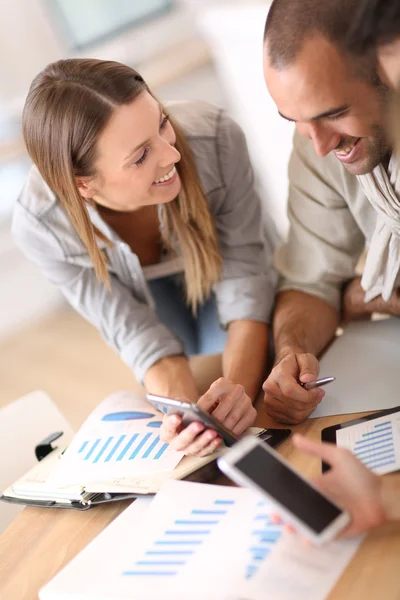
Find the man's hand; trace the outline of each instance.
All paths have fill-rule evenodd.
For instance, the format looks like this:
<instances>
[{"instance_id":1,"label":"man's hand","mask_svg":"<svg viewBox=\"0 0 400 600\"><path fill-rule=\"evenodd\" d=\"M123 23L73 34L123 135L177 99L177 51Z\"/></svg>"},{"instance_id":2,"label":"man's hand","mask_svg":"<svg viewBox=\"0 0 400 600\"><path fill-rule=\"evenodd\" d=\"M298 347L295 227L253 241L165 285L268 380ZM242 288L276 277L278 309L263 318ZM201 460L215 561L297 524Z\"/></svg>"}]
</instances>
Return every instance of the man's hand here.
<instances>
[{"instance_id":1,"label":"man's hand","mask_svg":"<svg viewBox=\"0 0 400 600\"><path fill-rule=\"evenodd\" d=\"M285 356L274 368L268 378L263 384L264 398L267 413L277 421L290 424L298 424L305 420L314 410L326 393L318 388L308 391L303 388L299 382L306 383L317 379L319 372L319 361L311 354L292 354Z\"/></svg>"},{"instance_id":2,"label":"man's hand","mask_svg":"<svg viewBox=\"0 0 400 600\"><path fill-rule=\"evenodd\" d=\"M220 378L212 384L207 392L198 400L197 405L203 410L211 414L236 435L240 435L254 424L257 414L256 410L253 406L250 398L244 390L243 386L233 383L225 378ZM171 415L164 418L160 432L160 436L162 440L170 443L172 448L183 452L187 455L205 456L215 451L222 442L221 438L213 429L208 429L200 422L194 422L182 429L182 418L177 415Z\"/></svg>"},{"instance_id":3,"label":"man's hand","mask_svg":"<svg viewBox=\"0 0 400 600\"><path fill-rule=\"evenodd\" d=\"M395 289L389 301L385 302L380 296L367 303L364 303L365 292L361 286L361 278L357 277L348 283L343 293L342 314L342 320L345 324L350 321L363 320L369 320L374 312L394 316L400 316L400 288Z\"/></svg>"}]
</instances>

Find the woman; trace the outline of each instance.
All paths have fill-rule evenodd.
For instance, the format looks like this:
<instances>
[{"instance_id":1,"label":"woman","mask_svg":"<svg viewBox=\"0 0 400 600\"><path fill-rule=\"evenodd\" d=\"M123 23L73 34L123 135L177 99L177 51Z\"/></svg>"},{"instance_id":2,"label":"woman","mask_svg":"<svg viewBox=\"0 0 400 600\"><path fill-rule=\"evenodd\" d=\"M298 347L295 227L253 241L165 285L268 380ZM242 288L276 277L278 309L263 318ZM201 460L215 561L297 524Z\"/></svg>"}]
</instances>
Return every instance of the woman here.
<instances>
[{"instance_id":1,"label":"woman","mask_svg":"<svg viewBox=\"0 0 400 600\"><path fill-rule=\"evenodd\" d=\"M177 103L168 111L153 96L138 72L117 62L73 58L51 64L35 78L28 93L23 114L23 135L34 165L13 216L13 232L16 242L84 317L94 324L151 392L195 401L239 435L254 422L256 414L252 402L261 385L266 363L268 333L267 326L274 295L274 276L268 269L262 240L260 205L256 195L244 137L238 126L217 108L201 102ZM188 454L208 454L222 442L214 432L195 422L180 433L180 418L173 416L165 420L160 435ZM186 354L223 351L223 375L200 400Z\"/></svg>"}]
</instances>

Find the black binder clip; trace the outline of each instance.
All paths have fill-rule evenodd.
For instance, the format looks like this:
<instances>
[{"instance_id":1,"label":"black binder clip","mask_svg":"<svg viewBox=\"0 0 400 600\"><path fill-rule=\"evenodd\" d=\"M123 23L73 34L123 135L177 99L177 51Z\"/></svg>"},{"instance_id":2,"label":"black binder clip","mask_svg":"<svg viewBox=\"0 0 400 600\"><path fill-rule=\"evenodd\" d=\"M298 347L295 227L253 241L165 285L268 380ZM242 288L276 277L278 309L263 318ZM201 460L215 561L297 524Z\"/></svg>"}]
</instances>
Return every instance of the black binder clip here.
<instances>
[{"instance_id":1,"label":"black binder clip","mask_svg":"<svg viewBox=\"0 0 400 600\"><path fill-rule=\"evenodd\" d=\"M63 435L63 431L59 432L55 432L51 434L43 440L40 443L36 445L35 450L35 454L38 461L40 461L57 448L57 446L53 447L52 443Z\"/></svg>"}]
</instances>

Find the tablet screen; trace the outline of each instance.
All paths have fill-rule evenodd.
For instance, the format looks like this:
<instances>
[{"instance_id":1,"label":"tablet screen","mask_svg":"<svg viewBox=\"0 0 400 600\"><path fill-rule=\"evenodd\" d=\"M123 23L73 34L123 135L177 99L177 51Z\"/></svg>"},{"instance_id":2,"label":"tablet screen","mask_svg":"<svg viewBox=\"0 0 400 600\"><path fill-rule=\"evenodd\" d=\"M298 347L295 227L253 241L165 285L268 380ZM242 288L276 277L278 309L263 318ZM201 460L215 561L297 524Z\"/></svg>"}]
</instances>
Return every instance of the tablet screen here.
<instances>
[{"instance_id":1,"label":"tablet screen","mask_svg":"<svg viewBox=\"0 0 400 600\"><path fill-rule=\"evenodd\" d=\"M336 432L336 442L339 447L347 448L354 454L369 468L378 474L384 474L395 471L400 470L400 412L393 413L367 420L361 423L339 429Z\"/></svg>"}]
</instances>

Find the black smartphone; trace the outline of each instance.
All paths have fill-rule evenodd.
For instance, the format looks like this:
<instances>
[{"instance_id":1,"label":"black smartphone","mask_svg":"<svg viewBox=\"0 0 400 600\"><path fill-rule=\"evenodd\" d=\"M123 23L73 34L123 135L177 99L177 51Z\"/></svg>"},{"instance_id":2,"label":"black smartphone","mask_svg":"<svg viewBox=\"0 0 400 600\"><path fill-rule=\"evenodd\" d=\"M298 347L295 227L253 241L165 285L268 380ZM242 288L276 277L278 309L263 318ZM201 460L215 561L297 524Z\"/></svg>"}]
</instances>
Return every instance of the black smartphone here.
<instances>
[{"instance_id":1,"label":"black smartphone","mask_svg":"<svg viewBox=\"0 0 400 600\"><path fill-rule=\"evenodd\" d=\"M266 428L259 432L256 436L259 439L265 442L272 447L275 447L289 437L291 433L291 429L278 429Z\"/></svg>"}]
</instances>

